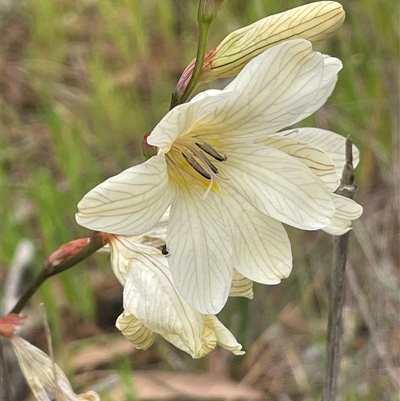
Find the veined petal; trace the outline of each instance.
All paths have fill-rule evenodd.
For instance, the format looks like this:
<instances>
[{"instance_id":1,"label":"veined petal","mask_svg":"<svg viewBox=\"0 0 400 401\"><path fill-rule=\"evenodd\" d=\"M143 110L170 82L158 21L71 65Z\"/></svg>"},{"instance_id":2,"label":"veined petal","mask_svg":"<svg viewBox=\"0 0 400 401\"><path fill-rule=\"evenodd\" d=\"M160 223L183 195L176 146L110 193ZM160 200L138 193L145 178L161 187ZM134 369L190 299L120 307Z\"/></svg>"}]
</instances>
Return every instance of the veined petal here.
<instances>
[{"instance_id":1,"label":"veined petal","mask_svg":"<svg viewBox=\"0 0 400 401\"><path fill-rule=\"evenodd\" d=\"M204 64L202 75L202 79L206 80L215 78L219 76L232 76L237 74L247 62L270 47L291 39L307 39L314 43L326 39L342 25L345 16L342 6L338 3L331 1L323 1L308 4L264 18L229 34L217 47L211 54Z\"/></svg>"},{"instance_id":2,"label":"veined petal","mask_svg":"<svg viewBox=\"0 0 400 401\"><path fill-rule=\"evenodd\" d=\"M320 229L329 225L334 214L335 210L329 191L319 178L312 173L309 168L295 158L275 149L257 145L242 144L224 145L224 151L228 156L223 166L223 172L229 179L225 185L230 186L261 211L279 221L301 229L310 230Z\"/></svg>"},{"instance_id":3,"label":"veined petal","mask_svg":"<svg viewBox=\"0 0 400 401\"><path fill-rule=\"evenodd\" d=\"M253 282L249 279L245 277L236 270L234 270L232 281L231 289L229 295L231 297L245 297L249 299L253 299Z\"/></svg>"},{"instance_id":4,"label":"veined petal","mask_svg":"<svg viewBox=\"0 0 400 401\"><path fill-rule=\"evenodd\" d=\"M109 244L111 252L111 262L114 273L119 281L124 287L126 280L126 278L130 268L132 259L141 254L161 256L161 250L155 247L154 245L165 245L165 240L161 239L153 238L151 246L141 242L144 236L122 236L114 235L109 237Z\"/></svg>"},{"instance_id":5,"label":"veined petal","mask_svg":"<svg viewBox=\"0 0 400 401\"><path fill-rule=\"evenodd\" d=\"M155 336L153 332L134 316L134 315L127 311L124 311L117 319L116 323L116 327L120 330L125 337L134 344L136 348L144 350L148 349L154 342Z\"/></svg>"},{"instance_id":6,"label":"veined petal","mask_svg":"<svg viewBox=\"0 0 400 401\"><path fill-rule=\"evenodd\" d=\"M219 108L216 117L202 130L198 128L198 135L207 140L213 139L218 140L222 135L226 135L227 140L252 140L274 133L278 130L291 124L297 117L301 115L314 100L319 90L323 74L323 58L321 54L313 51L310 42L303 40L291 40L273 47L249 62L236 78L225 88L225 92L232 92L236 95Z\"/></svg>"},{"instance_id":7,"label":"veined petal","mask_svg":"<svg viewBox=\"0 0 400 401\"><path fill-rule=\"evenodd\" d=\"M214 332L216 336L217 341L220 346L230 351L236 355L242 355L245 353L242 349L242 345L238 343L234 336L232 334L216 317L212 315L207 315L209 316L205 316L205 323L206 327L210 327Z\"/></svg>"},{"instance_id":8,"label":"veined petal","mask_svg":"<svg viewBox=\"0 0 400 401\"><path fill-rule=\"evenodd\" d=\"M124 290L124 309L132 314L152 331L161 335L176 346L196 357L204 356L202 352L202 337L204 318L201 314L190 307L180 296L173 283L170 271L167 265L167 260L165 256L155 257L143 255L139 255L132 259Z\"/></svg>"},{"instance_id":9,"label":"veined petal","mask_svg":"<svg viewBox=\"0 0 400 401\"><path fill-rule=\"evenodd\" d=\"M286 232L281 223L261 212L240 195L233 189L228 186L227 191L230 193L224 199L228 211L225 224L231 228L231 236L236 262L235 266L236 270L246 277L253 281L265 284L278 284L282 278L286 278L290 274L292 267L292 256L290 243Z\"/></svg>"},{"instance_id":10,"label":"veined petal","mask_svg":"<svg viewBox=\"0 0 400 401\"><path fill-rule=\"evenodd\" d=\"M176 286L184 299L194 308L205 314L214 314L219 312L224 305L229 294L233 273L232 246L221 219L220 210L223 201L221 194L211 191L206 198L202 200L203 192L194 193L194 187L192 193L182 191L172 204L167 239L167 243L170 253L168 257L170 269Z\"/></svg>"},{"instance_id":11,"label":"veined petal","mask_svg":"<svg viewBox=\"0 0 400 401\"><path fill-rule=\"evenodd\" d=\"M177 106L168 112L153 130L147 139L148 143L161 149L165 152L168 152L174 141L180 136L184 136L200 127L206 126L214 121L220 111L228 101L233 102L236 98L235 94L225 92L220 90L212 89L200 93L193 98L190 102Z\"/></svg>"},{"instance_id":12,"label":"veined petal","mask_svg":"<svg viewBox=\"0 0 400 401\"><path fill-rule=\"evenodd\" d=\"M11 343L18 359L22 371L28 384L37 400L44 401L52 401L55 397L59 396L60 401L100 401L99 395L92 391L79 395L75 394L66 376L59 366L54 363L50 357L27 341L16 335L11 336Z\"/></svg>"},{"instance_id":13,"label":"veined petal","mask_svg":"<svg viewBox=\"0 0 400 401\"><path fill-rule=\"evenodd\" d=\"M332 192L336 190L340 183L340 178L336 171L332 161L329 155L321 149L309 143L284 136L284 132L258 140L255 142L263 145L277 149L296 158L310 168L313 173L317 175Z\"/></svg>"},{"instance_id":14,"label":"veined petal","mask_svg":"<svg viewBox=\"0 0 400 401\"><path fill-rule=\"evenodd\" d=\"M112 177L100 184L85 195L78 205L79 211L76 216L77 223L92 230L97 230L115 234L126 235L141 234L149 229L157 223L170 204L172 197L172 191L169 185L165 156L161 154L151 158L147 161L126 170L116 176Z\"/></svg>"},{"instance_id":15,"label":"veined petal","mask_svg":"<svg viewBox=\"0 0 400 401\"><path fill-rule=\"evenodd\" d=\"M337 74L343 67L342 63L339 59L332 57L324 55L324 63L323 76L321 84L319 89L313 101L307 108L304 112L288 125L292 125L304 119L312 114L325 104L327 100L332 93L336 84L338 78Z\"/></svg>"},{"instance_id":16,"label":"veined petal","mask_svg":"<svg viewBox=\"0 0 400 401\"><path fill-rule=\"evenodd\" d=\"M149 144L168 151L175 139L179 136L191 135L201 138L206 142L214 139L218 141L225 134L230 141L253 139L273 133L282 128L289 125L304 112L314 100L319 90L323 74L324 62L321 54L313 51L310 42L303 40L291 40L275 46L253 59L223 91L209 90L198 95L188 103L176 107L167 114L156 127L147 139Z\"/></svg>"},{"instance_id":17,"label":"veined petal","mask_svg":"<svg viewBox=\"0 0 400 401\"><path fill-rule=\"evenodd\" d=\"M279 135L310 143L326 152L330 157L335 167L337 175L341 177L346 160L345 155L345 148L346 138L340 135L330 131L317 128L299 128L280 132ZM355 168L359 162L359 150L353 145L353 164Z\"/></svg>"},{"instance_id":18,"label":"veined petal","mask_svg":"<svg viewBox=\"0 0 400 401\"><path fill-rule=\"evenodd\" d=\"M166 240L167 228L169 222L169 218L170 208L168 208L160 219L153 228L148 231L144 234L140 235L138 239L140 243L154 247L159 247L161 240L165 245Z\"/></svg>"},{"instance_id":19,"label":"veined petal","mask_svg":"<svg viewBox=\"0 0 400 401\"><path fill-rule=\"evenodd\" d=\"M351 229L351 221L359 218L362 214L363 210L362 206L357 203L351 199L336 194L332 194L332 198L335 205L336 211L331 223L328 227L323 228L323 230L332 235L342 235Z\"/></svg>"}]
</instances>

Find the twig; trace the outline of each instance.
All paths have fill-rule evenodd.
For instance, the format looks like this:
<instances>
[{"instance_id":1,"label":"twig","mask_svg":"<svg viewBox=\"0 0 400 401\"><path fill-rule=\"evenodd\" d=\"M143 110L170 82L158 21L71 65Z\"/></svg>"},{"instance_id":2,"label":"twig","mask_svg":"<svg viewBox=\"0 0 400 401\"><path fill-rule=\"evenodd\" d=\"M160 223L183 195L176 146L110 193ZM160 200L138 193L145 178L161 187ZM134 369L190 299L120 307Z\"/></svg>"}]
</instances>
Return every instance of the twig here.
<instances>
[{"instance_id":1,"label":"twig","mask_svg":"<svg viewBox=\"0 0 400 401\"><path fill-rule=\"evenodd\" d=\"M337 379L340 363L341 356L340 349L340 343L342 332L342 312L344 303L345 285L345 270L347 259L348 244L350 231L334 239L333 259L330 284L328 325L327 332L327 344L326 351L327 357L324 386L323 391L323 401L335 401L337 390ZM356 188L354 180L354 173L352 151L352 140L347 136L346 145L346 164L343 170L341 184L337 191L338 194L353 199Z\"/></svg>"},{"instance_id":2,"label":"twig","mask_svg":"<svg viewBox=\"0 0 400 401\"><path fill-rule=\"evenodd\" d=\"M36 292L43 283L50 277L65 271L81 262L104 246L102 233L94 232L88 244L78 253L66 260L61 261L58 265L49 267L50 266L45 266L31 285L21 297L10 313L14 313L19 314L28 301Z\"/></svg>"}]
</instances>

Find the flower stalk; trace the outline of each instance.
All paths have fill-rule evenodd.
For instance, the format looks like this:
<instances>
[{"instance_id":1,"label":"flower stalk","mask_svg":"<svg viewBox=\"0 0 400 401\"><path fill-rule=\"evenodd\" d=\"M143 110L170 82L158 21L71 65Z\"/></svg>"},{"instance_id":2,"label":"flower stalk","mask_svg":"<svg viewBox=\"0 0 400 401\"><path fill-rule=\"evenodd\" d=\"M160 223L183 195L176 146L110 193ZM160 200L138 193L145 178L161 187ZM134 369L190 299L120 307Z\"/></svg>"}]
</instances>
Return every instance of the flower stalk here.
<instances>
[{"instance_id":1,"label":"flower stalk","mask_svg":"<svg viewBox=\"0 0 400 401\"><path fill-rule=\"evenodd\" d=\"M212 13L206 13L204 9L207 8L208 1L204 0L200 0L197 19L199 24L199 34L196 58L196 60L192 74L188 84L182 93L177 90L172 94L170 109L171 109L178 105L186 102L196 87L201 74L206 51L207 42L212 21L215 19L218 10Z\"/></svg>"},{"instance_id":2,"label":"flower stalk","mask_svg":"<svg viewBox=\"0 0 400 401\"><path fill-rule=\"evenodd\" d=\"M71 250L70 246L67 246L67 254L71 257L63 258L60 257L59 249L54 252L48 259L45 266L30 286L21 297L10 313L19 314L29 300L37 291L44 282L50 277L56 275L65 271L76 265L84 260L104 246L104 242L103 233L94 232L87 245L82 248L80 242L78 245L78 252L74 254ZM57 253L58 258L53 258L51 257Z\"/></svg>"},{"instance_id":3,"label":"flower stalk","mask_svg":"<svg viewBox=\"0 0 400 401\"><path fill-rule=\"evenodd\" d=\"M345 288L346 283L345 278L345 270L347 259L348 247L350 232L348 232L334 239L334 244L332 268L331 273L329 299L329 308L326 351L327 357L323 394L322 401L335 401L337 390L337 380L341 357L340 341L341 339L343 322L342 321L342 313L344 304ZM353 144L351 139L347 136L346 145L346 163L343 170L341 184L336 192L341 195L353 200L357 187L354 180L354 173L352 149Z\"/></svg>"}]
</instances>

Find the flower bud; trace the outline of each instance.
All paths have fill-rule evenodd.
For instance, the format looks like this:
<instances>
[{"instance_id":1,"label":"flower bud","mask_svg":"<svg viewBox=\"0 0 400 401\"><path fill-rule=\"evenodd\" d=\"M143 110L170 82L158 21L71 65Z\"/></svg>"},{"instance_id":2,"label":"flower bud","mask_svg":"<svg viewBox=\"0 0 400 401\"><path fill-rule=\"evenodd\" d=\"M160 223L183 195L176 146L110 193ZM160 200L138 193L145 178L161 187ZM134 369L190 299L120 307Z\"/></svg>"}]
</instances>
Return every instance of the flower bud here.
<instances>
[{"instance_id":1,"label":"flower bud","mask_svg":"<svg viewBox=\"0 0 400 401\"><path fill-rule=\"evenodd\" d=\"M199 7L198 17L198 21L201 22L205 22L209 23L213 21L215 18L218 12L221 8L225 0L201 0Z\"/></svg>"},{"instance_id":2,"label":"flower bud","mask_svg":"<svg viewBox=\"0 0 400 401\"><path fill-rule=\"evenodd\" d=\"M7 315L0 317L0 336L6 337L9 338L13 336L17 328L22 325L24 317L21 316L17 314L12 313Z\"/></svg>"},{"instance_id":3,"label":"flower bud","mask_svg":"<svg viewBox=\"0 0 400 401\"><path fill-rule=\"evenodd\" d=\"M46 262L46 269L51 270L58 265L63 262L69 259L77 254L82 251L82 249L86 247L91 240L88 238L78 238L80 239L73 240L69 242L62 245L53 252L51 254L48 258Z\"/></svg>"},{"instance_id":4,"label":"flower bud","mask_svg":"<svg viewBox=\"0 0 400 401\"><path fill-rule=\"evenodd\" d=\"M264 18L252 24L230 33L217 47L207 52L204 61L199 83L213 80L218 78L236 76L249 61L269 48L287 40L296 39L305 39L315 44L331 36L344 23L345 15L342 5L334 1L321 1L308 4L277 14ZM177 85L176 92L181 94L188 84L194 68L195 60L193 60L184 71Z\"/></svg>"}]
</instances>

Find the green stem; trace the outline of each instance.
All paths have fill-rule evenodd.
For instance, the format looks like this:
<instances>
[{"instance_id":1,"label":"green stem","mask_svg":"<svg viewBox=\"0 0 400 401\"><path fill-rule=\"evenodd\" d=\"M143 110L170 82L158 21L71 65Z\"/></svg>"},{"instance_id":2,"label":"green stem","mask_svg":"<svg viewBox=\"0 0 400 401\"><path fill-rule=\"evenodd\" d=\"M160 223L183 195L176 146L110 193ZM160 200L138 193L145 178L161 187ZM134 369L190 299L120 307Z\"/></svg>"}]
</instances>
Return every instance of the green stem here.
<instances>
[{"instance_id":1,"label":"green stem","mask_svg":"<svg viewBox=\"0 0 400 401\"><path fill-rule=\"evenodd\" d=\"M342 317L342 312L344 304L346 279L345 274L345 270L347 259L348 247L350 232L348 232L343 235L335 238L334 244L329 297L329 307L326 354L327 358L322 401L335 401L337 390L337 380L340 364L341 355L340 348L340 344L343 326ZM354 173L352 153L352 140L348 137L346 141L346 164L343 171L341 184L336 192L341 195L353 199L356 188L354 180Z\"/></svg>"},{"instance_id":2,"label":"green stem","mask_svg":"<svg viewBox=\"0 0 400 401\"><path fill-rule=\"evenodd\" d=\"M188 84L182 95L180 97L175 91L173 94L171 100L170 109L171 109L180 104L185 103L192 93L196 87L201 73L204 61L209 33L211 25L211 21L199 21L199 35L197 51L195 64L193 72Z\"/></svg>"},{"instance_id":3,"label":"green stem","mask_svg":"<svg viewBox=\"0 0 400 401\"><path fill-rule=\"evenodd\" d=\"M101 236L96 231L92 236L89 243L78 253L70 258L61 262L56 266L49 269L48 267L44 267L35 280L21 297L10 313L19 314L22 310L28 301L37 291L42 284L50 277L56 275L65 271L81 262L104 246Z\"/></svg>"}]
</instances>

